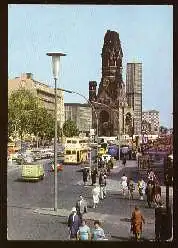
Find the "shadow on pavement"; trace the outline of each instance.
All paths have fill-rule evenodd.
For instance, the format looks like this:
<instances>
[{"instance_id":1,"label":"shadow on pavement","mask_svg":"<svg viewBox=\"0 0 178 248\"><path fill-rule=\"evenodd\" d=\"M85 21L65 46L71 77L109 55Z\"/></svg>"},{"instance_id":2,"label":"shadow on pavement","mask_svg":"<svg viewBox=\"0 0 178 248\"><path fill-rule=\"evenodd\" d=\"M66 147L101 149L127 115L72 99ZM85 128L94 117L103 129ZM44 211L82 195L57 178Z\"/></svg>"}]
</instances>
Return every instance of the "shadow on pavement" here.
<instances>
[{"instance_id":1,"label":"shadow on pavement","mask_svg":"<svg viewBox=\"0 0 178 248\"><path fill-rule=\"evenodd\" d=\"M131 222L131 219L129 218L121 218L120 221L127 222Z\"/></svg>"},{"instance_id":2,"label":"shadow on pavement","mask_svg":"<svg viewBox=\"0 0 178 248\"><path fill-rule=\"evenodd\" d=\"M15 182L19 182L26 183L24 182L32 183L36 183L40 181L41 180L30 180L19 178L18 178L13 181Z\"/></svg>"},{"instance_id":3,"label":"shadow on pavement","mask_svg":"<svg viewBox=\"0 0 178 248\"><path fill-rule=\"evenodd\" d=\"M134 237L123 237L115 236L111 235L111 238L116 239L120 241L128 241L137 242ZM150 242L150 240L145 238L141 238L139 242L145 241Z\"/></svg>"}]
</instances>

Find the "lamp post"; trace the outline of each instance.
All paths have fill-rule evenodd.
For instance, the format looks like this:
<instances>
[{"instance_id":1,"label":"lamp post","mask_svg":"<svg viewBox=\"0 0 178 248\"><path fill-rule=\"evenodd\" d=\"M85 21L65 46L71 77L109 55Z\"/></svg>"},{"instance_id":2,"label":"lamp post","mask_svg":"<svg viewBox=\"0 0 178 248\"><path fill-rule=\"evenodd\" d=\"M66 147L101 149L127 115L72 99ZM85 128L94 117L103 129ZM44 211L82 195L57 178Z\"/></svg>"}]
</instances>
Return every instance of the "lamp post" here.
<instances>
[{"instance_id":1,"label":"lamp post","mask_svg":"<svg viewBox=\"0 0 178 248\"><path fill-rule=\"evenodd\" d=\"M97 156L98 154L98 116L96 111L91 102L82 94L78 92L64 89L60 88L57 89L71 94L76 94L82 97L87 101L90 106L94 111L97 123L96 131L97 141ZM97 159L97 171L98 169L98 157Z\"/></svg>"},{"instance_id":2,"label":"lamp post","mask_svg":"<svg viewBox=\"0 0 178 248\"><path fill-rule=\"evenodd\" d=\"M57 203L58 199L57 188L57 81L59 74L59 69L60 57L62 56L66 56L66 54L60 53L48 53L45 55L53 57L52 58L52 68L55 85L55 129L54 146L54 211L57 211Z\"/></svg>"}]
</instances>

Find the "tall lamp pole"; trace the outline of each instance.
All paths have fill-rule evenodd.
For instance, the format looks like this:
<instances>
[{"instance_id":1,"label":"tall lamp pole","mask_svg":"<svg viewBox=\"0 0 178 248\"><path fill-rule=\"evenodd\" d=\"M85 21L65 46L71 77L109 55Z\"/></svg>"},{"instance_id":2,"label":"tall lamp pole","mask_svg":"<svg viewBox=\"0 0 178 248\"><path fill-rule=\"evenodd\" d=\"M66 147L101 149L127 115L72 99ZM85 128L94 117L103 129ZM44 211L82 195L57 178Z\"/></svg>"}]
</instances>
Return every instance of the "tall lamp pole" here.
<instances>
[{"instance_id":1,"label":"tall lamp pole","mask_svg":"<svg viewBox=\"0 0 178 248\"><path fill-rule=\"evenodd\" d=\"M98 131L98 116L96 111L91 102L82 94L78 92L64 89L60 88L57 89L71 94L76 94L82 97L87 101L90 106L94 111L97 123L96 131L97 141L97 156L98 154L98 134L99 136ZM97 159L97 171L98 169L98 157Z\"/></svg>"},{"instance_id":2,"label":"tall lamp pole","mask_svg":"<svg viewBox=\"0 0 178 248\"><path fill-rule=\"evenodd\" d=\"M54 211L57 211L58 193L57 184L57 80L59 76L59 71L60 57L62 56L66 56L66 54L60 53L48 53L45 55L53 57L52 58L52 66L53 74L55 85L55 128L54 145Z\"/></svg>"}]
</instances>

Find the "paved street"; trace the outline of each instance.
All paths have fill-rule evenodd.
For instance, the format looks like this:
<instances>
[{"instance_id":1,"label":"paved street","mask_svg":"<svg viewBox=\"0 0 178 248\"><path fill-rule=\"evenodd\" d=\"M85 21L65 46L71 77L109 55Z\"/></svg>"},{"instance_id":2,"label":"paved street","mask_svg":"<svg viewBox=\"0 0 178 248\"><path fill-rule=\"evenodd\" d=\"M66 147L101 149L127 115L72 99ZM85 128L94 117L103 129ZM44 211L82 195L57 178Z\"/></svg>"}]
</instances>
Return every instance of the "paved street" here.
<instances>
[{"instance_id":1,"label":"paved street","mask_svg":"<svg viewBox=\"0 0 178 248\"><path fill-rule=\"evenodd\" d=\"M33 183L31 182L22 182L17 179L20 177L20 165L15 168L11 164L8 168L8 219L8 239L13 240L21 239L22 240L66 240L68 237L67 224L66 226L67 217L72 207L75 205L77 197L81 194L86 198L90 207L92 203L91 186L83 187L82 177L82 173L78 171L78 166L65 166L63 172L58 173L58 205L59 211L57 216L50 210L53 206L54 196L53 188L54 182L54 173L48 171L47 162L50 160L44 160L45 170L45 177L43 181ZM97 209L88 208L89 211L86 215L86 219L98 219L102 221L105 232L108 233L110 240L127 240L131 237L130 230L130 224L129 219L132 211L135 205L139 205L145 217L146 221L143 231L142 238L145 239L154 239L154 208L149 209L146 204L146 201L140 201L137 191L136 193L135 191L134 200L130 201L127 197L124 199L120 191L120 179L123 173L125 172L127 176L131 176L136 180L138 177L135 161L127 161L126 169L117 163L117 167L113 169L110 177L107 182L107 197L105 200L101 201Z\"/></svg>"}]
</instances>

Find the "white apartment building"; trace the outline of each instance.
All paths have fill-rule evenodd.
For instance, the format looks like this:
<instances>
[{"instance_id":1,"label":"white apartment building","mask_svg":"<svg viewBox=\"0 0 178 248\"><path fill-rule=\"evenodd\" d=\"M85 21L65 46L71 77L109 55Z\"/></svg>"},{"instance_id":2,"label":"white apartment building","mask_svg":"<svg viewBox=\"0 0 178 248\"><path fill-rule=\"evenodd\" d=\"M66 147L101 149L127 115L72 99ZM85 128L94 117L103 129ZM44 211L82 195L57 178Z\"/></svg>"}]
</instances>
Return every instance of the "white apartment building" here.
<instances>
[{"instance_id":1,"label":"white apartment building","mask_svg":"<svg viewBox=\"0 0 178 248\"><path fill-rule=\"evenodd\" d=\"M159 111L153 110L149 110L147 111L143 111L142 114L142 121L145 121L150 124L151 128L151 134L157 134L159 133L160 119L160 115Z\"/></svg>"}]
</instances>

